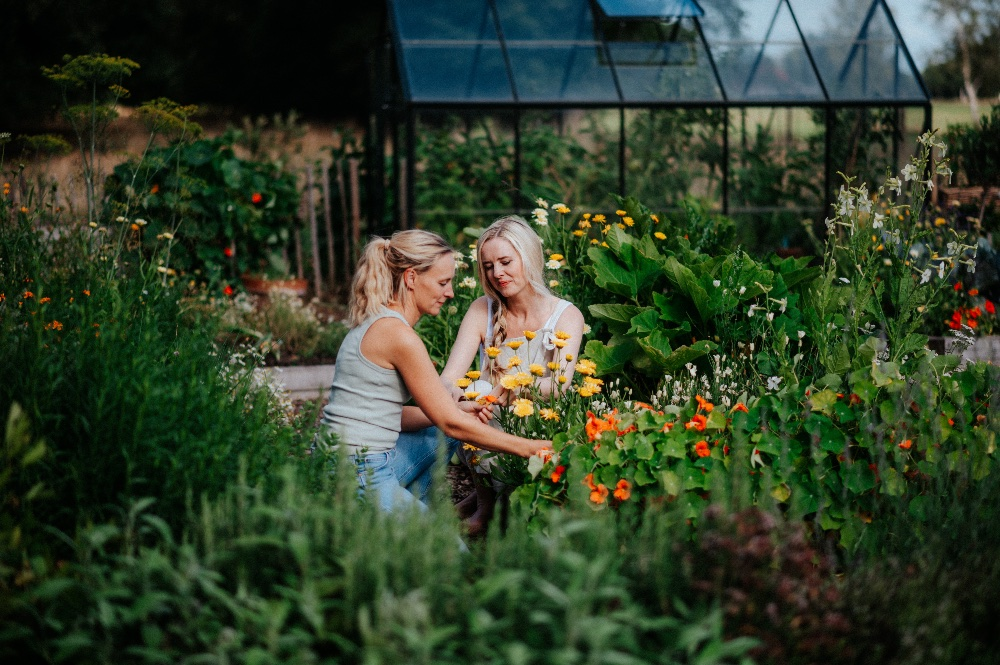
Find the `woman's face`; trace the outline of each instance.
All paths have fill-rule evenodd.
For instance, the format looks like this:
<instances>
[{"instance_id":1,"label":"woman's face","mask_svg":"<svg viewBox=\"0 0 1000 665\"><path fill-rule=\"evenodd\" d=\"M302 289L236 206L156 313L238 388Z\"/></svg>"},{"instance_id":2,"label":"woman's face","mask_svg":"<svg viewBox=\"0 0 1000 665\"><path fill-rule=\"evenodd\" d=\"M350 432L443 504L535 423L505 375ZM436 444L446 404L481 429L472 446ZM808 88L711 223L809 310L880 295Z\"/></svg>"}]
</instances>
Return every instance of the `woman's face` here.
<instances>
[{"instance_id":1,"label":"woman's face","mask_svg":"<svg viewBox=\"0 0 1000 665\"><path fill-rule=\"evenodd\" d=\"M455 271L455 258L450 254L443 254L429 269L421 273L415 273L413 294L416 305L421 315L428 314L435 317L447 300L454 297L452 282Z\"/></svg>"},{"instance_id":2,"label":"woman's face","mask_svg":"<svg viewBox=\"0 0 1000 665\"><path fill-rule=\"evenodd\" d=\"M507 298L518 293L528 285L525 275L522 259L513 246L508 240L501 238L492 238L484 243L480 250L480 261L487 279L500 295Z\"/></svg>"}]
</instances>

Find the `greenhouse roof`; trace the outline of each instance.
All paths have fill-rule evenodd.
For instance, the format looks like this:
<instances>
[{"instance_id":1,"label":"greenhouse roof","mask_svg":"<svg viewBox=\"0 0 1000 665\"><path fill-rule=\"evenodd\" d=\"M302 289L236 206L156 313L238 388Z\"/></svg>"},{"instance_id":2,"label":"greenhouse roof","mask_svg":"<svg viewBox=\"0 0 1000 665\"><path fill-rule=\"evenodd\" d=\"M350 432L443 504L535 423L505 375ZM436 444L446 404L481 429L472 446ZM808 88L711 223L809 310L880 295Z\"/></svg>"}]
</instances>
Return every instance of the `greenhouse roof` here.
<instances>
[{"instance_id":1,"label":"greenhouse roof","mask_svg":"<svg viewBox=\"0 0 1000 665\"><path fill-rule=\"evenodd\" d=\"M388 0L397 65L404 102L418 106L533 106L537 107L747 105L927 105L930 99L885 0L541 0Z\"/></svg>"}]
</instances>

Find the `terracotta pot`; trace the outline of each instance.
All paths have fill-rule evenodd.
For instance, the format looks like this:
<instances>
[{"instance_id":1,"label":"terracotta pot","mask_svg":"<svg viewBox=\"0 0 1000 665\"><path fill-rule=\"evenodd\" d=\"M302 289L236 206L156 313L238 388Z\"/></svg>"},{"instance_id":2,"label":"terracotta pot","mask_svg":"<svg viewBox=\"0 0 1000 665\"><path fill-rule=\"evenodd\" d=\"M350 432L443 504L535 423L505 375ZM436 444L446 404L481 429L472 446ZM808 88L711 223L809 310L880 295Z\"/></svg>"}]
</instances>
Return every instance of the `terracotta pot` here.
<instances>
[{"instance_id":1,"label":"terracotta pot","mask_svg":"<svg viewBox=\"0 0 1000 665\"><path fill-rule=\"evenodd\" d=\"M293 294L297 296L304 296L308 291L308 280L303 278L275 279L264 278L248 275L242 275L241 280L244 287L251 293L259 295L268 295L273 292L279 291Z\"/></svg>"}]
</instances>

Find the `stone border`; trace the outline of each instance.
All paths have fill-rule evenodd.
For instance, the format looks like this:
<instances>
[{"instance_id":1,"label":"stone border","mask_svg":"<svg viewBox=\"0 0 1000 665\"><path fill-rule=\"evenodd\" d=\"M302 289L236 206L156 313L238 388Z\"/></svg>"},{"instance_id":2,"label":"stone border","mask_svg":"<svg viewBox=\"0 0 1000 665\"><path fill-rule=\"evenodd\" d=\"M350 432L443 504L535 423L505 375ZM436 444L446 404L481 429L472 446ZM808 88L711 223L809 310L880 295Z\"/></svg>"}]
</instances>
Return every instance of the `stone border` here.
<instances>
[{"instance_id":1,"label":"stone border","mask_svg":"<svg viewBox=\"0 0 1000 665\"><path fill-rule=\"evenodd\" d=\"M326 399L334 377L335 365L328 365L269 367L265 369L277 383L283 386L292 400L305 400Z\"/></svg>"}]
</instances>

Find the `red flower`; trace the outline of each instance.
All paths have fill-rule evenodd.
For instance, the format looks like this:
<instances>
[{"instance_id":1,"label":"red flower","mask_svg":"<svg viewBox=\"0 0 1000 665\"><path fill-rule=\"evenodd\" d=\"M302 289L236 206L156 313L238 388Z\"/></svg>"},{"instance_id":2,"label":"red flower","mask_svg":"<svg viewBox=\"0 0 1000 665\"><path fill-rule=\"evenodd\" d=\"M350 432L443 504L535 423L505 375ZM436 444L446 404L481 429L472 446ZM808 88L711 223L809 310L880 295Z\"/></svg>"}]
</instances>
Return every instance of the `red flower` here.
<instances>
[{"instance_id":1,"label":"red flower","mask_svg":"<svg viewBox=\"0 0 1000 665\"><path fill-rule=\"evenodd\" d=\"M912 441L911 439L907 439L898 444L899 448L906 450L910 449L912 446Z\"/></svg>"},{"instance_id":2,"label":"red flower","mask_svg":"<svg viewBox=\"0 0 1000 665\"><path fill-rule=\"evenodd\" d=\"M154 194L158 193L159 189L159 185L157 184L153 184L150 190L150 194Z\"/></svg>"},{"instance_id":3,"label":"red flower","mask_svg":"<svg viewBox=\"0 0 1000 665\"><path fill-rule=\"evenodd\" d=\"M617 484L613 496L620 501L624 501L631 497L631 485L626 479L620 479Z\"/></svg>"},{"instance_id":4,"label":"red flower","mask_svg":"<svg viewBox=\"0 0 1000 665\"><path fill-rule=\"evenodd\" d=\"M223 249L223 251L224 255L228 258L230 258L234 255L234 251L232 247L228 246Z\"/></svg>"},{"instance_id":5,"label":"red flower","mask_svg":"<svg viewBox=\"0 0 1000 665\"><path fill-rule=\"evenodd\" d=\"M563 465L558 465L554 470L550 476L550 478L553 483L557 483L561 479L562 475L565 471L566 467Z\"/></svg>"},{"instance_id":6,"label":"red flower","mask_svg":"<svg viewBox=\"0 0 1000 665\"><path fill-rule=\"evenodd\" d=\"M259 205L263 200L262 194L258 192L254 192L251 197L251 203L255 205Z\"/></svg>"},{"instance_id":7,"label":"red flower","mask_svg":"<svg viewBox=\"0 0 1000 665\"><path fill-rule=\"evenodd\" d=\"M993 302L987 299L984 304L985 311L991 315L995 315L995 306Z\"/></svg>"},{"instance_id":8,"label":"red flower","mask_svg":"<svg viewBox=\"0 0 1000 665\"><path fill-rule=\"evenodd\" d=\"M702 440L695 443L695 452L699 458L708 457L711 453L707 441Z\"/></svg>"},{"instance_id":9,"label":"red flower","mask_svg":"<svg viewBox=\"0 0 1000 665\"><path fill-rule=\"evenodd\" d=\"M961 291L963 287L962 283L961 282L957 282L954 286L954 290L957 291Z\"/></svg>"},{"instance_id":10,"label":"red flower","mask_svg":"<svg viewBox=\"0 0 1000 665\"><path fill-rule=\"evenodd\" d=\"M684 426L688 429L694 428L698 431L702 431L706 428L707 422L707 418L701 414L697 414L692 417L692 419Z\"/></svg>"},{"instance_id":11,"label":"red flower","mask_svg":"<svg viewBox=\"0 0 1000 665\"><path fill-rule=\"evenodd\" d=\"M232 286L227 284L223 290L225 295L227 296L231 296L234 294L234 290Z\"/></svg>"}]
</instances>

